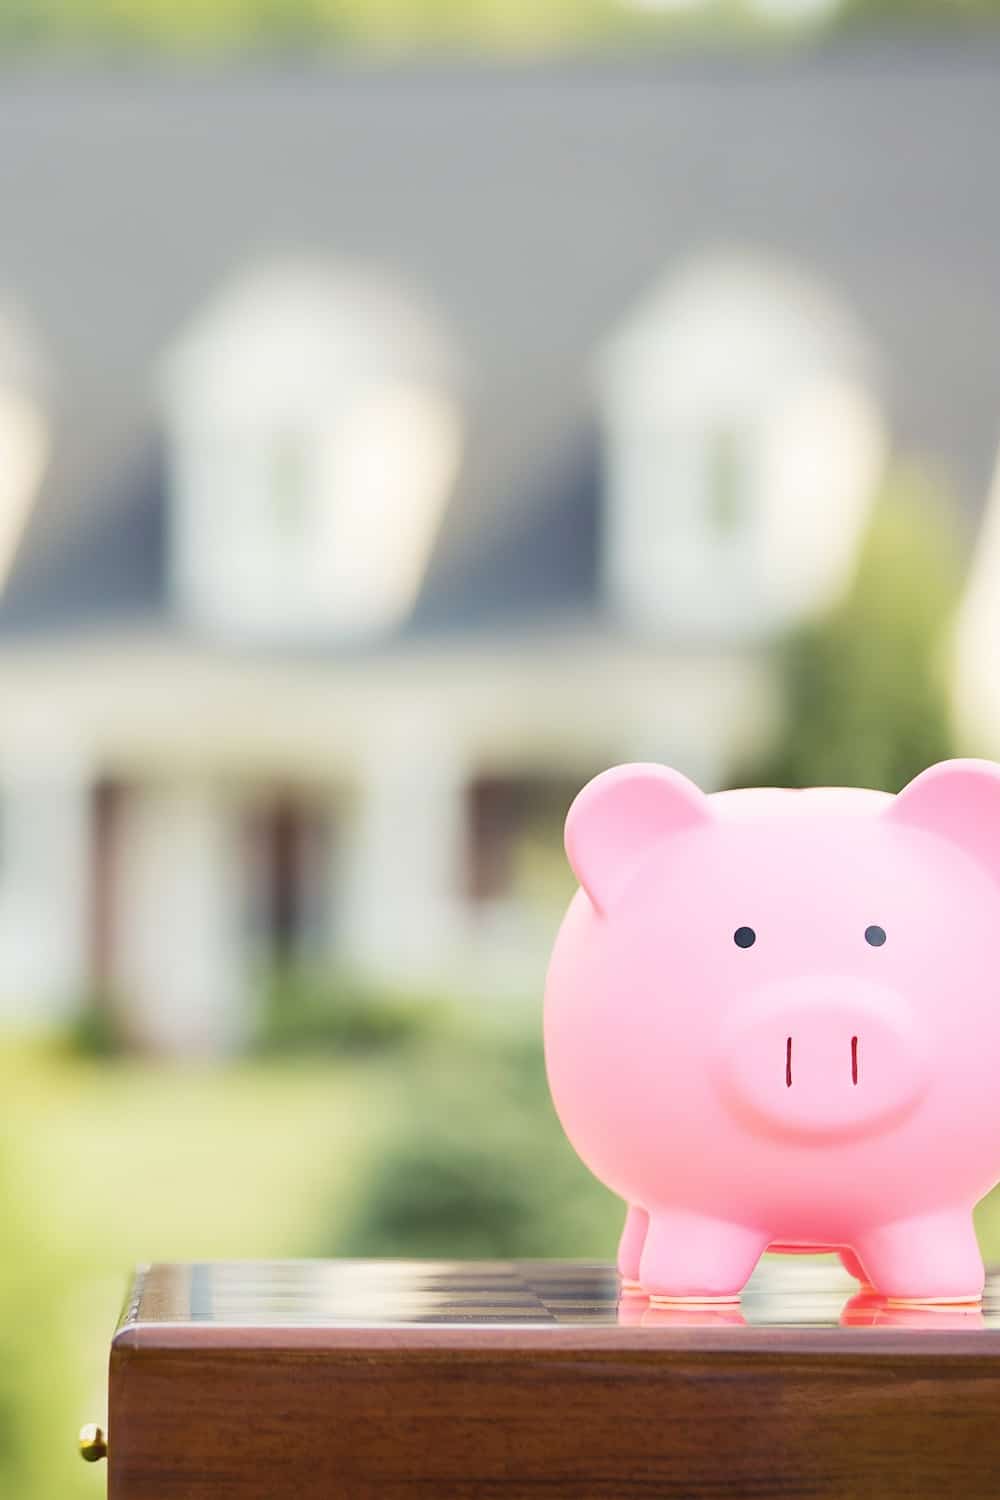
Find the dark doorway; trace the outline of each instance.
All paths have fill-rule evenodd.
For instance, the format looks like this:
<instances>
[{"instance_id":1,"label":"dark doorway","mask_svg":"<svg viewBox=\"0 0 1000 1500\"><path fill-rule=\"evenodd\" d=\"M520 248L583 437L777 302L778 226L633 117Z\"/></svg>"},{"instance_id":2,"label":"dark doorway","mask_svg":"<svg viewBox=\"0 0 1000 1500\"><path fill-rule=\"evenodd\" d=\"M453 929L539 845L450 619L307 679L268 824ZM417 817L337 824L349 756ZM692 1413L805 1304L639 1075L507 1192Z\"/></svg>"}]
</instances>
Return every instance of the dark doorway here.
<instances>
[{"instance_id":1,"label":"dark doorway","mask_svg":"<svg viewBox=\"0 0 1000 1500\"><path fill-rule=\"evenodd\" d=\"M332 820L328 811L307 796L293 791L279 791L258 800L250 821L253 878L252 922L257 949L271 966L284 967L317 951L329 926L327 907L330 897L329 869L332 840Z\"/></svg>"},{"instance_id":2,"label":"dark doorway","mask_svg":"<svg viewBox=\"0 0 1000 1500\"><path fill-rule=\"evenodd\" d=\"M480 777L470 782L467 793L467 815L466 892L473 903L499 902L514 894L518 879L518 854L529 841L551 854L560 865L564 863L562 852L562 825L569 805L581 781L546 773Z\"/></svg>"},{"instance_id":3,"label":"dark doorway","mask_svg":"<svg viewBox=\"0 0 1000 1500\"><path fill-rule=\"evenodd\" d=\"M103 777L94 787L91 808L91 831L90 971L94 1002L98 1004L108 1002L114 988L117 970L118 948L119 874L122 836L130 790L122 780Z\"/></svg>"}]
</instances>

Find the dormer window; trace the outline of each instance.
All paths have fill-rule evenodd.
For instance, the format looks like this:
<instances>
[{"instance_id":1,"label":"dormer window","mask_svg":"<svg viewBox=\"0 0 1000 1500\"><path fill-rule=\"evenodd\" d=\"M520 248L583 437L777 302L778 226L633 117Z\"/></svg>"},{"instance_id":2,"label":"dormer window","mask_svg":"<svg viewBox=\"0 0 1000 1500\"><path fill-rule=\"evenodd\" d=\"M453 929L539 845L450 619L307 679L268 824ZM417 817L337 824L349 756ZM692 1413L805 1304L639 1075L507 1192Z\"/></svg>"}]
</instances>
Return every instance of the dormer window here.
<instances>
[{"instance_id":1,"label":"dormer window","mask_svg":"<svg viewBox=\"0 0 1000 1500\"><path fill-rule=\"evenodd\" d=\"M15 308L0 308L0 591L7 580L28 521L48 459L50 436L45 407L40 393L44 383L42 361L30 332Z\"/></svg>"},{"instance_id":2,"label":"dormer window","mask_svg":"<svg viewBox=\"0 0 1000 1500\"><path fill-rule=\"evenodd\" d=\"M382 280L334 269L284 265L242 278L198 321L169 358L166 369L167 422L171 454L171 560L174 597L183 613L221 634L276 640L361 637L386 632L404 620L417 597L457 467L460 437L453 359L430 316Z\"/></svg>"},{"instance_id":3,"label":"dormer window","mask_svg":"<svg viewBox=\"0 0 1000 1500\"><path fill-rule=\"evenodd\" d=\"M628 317L602 360L601 395L606 450L603 573L610 606L632 624L654 632L715 638L769 634L833 599L850 570L882 461L885 436L870 381L870 358L851 318L832 295L795 269L756 255L707 256L669 278Z\"/></svg>"},{"instance_id":4,"label":"dormer window","mask_svg":"<svg viewBox=\"0 0 1000 1500\"><path fill-rule=\"evenodd\" d=\"M313 454L310 442L306 434L291 429L278 433L273 443L270 467L269 501L273 514L272 519L276 538L279 543L300 539L309 532L311 502L310 497L316 486L315 477L311 471Z\"/></svg>"},{"instance_id":5,"label":"dormer window","mask_svg":"<svg viewBox=\"0 0 1000 1500\"><path fill-rule=\"evenodd\" d=\"M748 456L739 429L723 423L708 432L705 439L706 513L711 530L720 538L734 537L747 526L749 519L749 487Z\"/></svg>"}]
</instances>

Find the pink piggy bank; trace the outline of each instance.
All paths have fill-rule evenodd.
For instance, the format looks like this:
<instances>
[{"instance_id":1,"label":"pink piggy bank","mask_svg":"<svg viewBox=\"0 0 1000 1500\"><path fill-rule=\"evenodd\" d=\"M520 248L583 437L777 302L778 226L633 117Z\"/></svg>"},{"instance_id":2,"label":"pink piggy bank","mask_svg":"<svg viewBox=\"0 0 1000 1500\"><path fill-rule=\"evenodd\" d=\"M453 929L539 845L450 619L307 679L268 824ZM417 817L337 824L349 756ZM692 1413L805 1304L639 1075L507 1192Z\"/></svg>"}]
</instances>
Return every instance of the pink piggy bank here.
<instances>
[{"instance_id":1,"label":"pink piggy bank","mask_svg":"<svg viewBox=\"0 0 1000 1500\"><path fill-rule=\"evenodd\" d=\"M558 934L544 998L546 1059L553 1100L567 1135L588 1167L628 1204L618 1270L650 1296L704 1300L738 1296L763 1250L838 1250L848 1270L886 1297L956 1302L980 1297L984 1276L971 1210L1000 1176L1000 766L956 759L924 771L897 796L857 789L745 790L706 795L676 771L652 764L620 766L597 777L576 797L566 821L566 849L580 886Z\"/></svg>"}]
</instances>

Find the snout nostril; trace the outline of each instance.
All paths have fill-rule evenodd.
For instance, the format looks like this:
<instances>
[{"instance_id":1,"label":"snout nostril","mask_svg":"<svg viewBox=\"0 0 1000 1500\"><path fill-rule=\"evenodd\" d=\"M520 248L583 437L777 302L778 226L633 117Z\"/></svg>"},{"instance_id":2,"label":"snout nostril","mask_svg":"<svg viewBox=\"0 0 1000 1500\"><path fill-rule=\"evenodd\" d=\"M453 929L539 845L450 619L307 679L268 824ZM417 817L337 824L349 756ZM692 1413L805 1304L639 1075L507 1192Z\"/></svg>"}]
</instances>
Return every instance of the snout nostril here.
<instances>
[{"instance_id":1,"label":"snout nostril","mask_svg":"<svg viewBox=\"0 0 1000 1500\"><path fill-rule=\"evenodd\" d=\"M858 1036L853 1036L851 1040L851 1063L852 1083L856 1086L858 1083L859 1073L858 1060Z\"/></svg>"},{"instance_id":2,"label":"snout nostril","mask_svg":"<svg viewBox=\"0 0 1000 1500\"><path fill-rule=\"evenodd\" d=\"M786 1062L785 1077L786 1087L792 1087L792 1039L790 1035L786 1040Z\"/></svg>"}]
</instances>

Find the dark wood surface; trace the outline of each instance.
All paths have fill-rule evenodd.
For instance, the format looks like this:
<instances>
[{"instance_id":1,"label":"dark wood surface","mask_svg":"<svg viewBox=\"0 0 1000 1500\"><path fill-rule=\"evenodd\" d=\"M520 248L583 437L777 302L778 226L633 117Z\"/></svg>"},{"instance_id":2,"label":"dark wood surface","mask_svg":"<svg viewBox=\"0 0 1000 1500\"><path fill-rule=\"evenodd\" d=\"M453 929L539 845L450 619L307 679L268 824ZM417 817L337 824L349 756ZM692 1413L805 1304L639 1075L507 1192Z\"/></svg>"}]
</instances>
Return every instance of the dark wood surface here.
<instances>
[{"instance_id":1,"label":"dark wood surface","mask_svg":"<svg viewBox=\"0 0 1000 1500\"><path fill-rule=\"evenodd\" d=\"M764 1262L738 1306L667 1308L624 1294L609 1267L578 1262L298 1262L153 1266L138 1273L111 1350L109 1500L433 1500L521 1496L549 1500L644 1497L837 1497L1000 1497L1000 1282L991 1277L982 1308L895 1307L863 1294L834 1262L790 1259Z\"/></svg>"}]
</instances>

